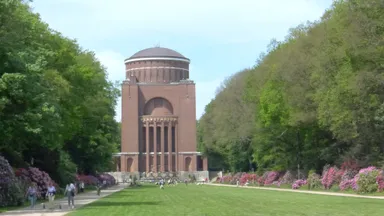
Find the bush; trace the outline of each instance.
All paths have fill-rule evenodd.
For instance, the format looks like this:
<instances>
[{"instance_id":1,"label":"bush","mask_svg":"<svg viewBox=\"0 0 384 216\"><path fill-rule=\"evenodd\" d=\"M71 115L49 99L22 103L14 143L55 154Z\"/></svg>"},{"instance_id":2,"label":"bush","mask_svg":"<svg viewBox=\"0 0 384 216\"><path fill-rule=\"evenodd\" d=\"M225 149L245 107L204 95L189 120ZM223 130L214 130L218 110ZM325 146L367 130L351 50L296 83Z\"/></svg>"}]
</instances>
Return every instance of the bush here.
<instances>
[{"instance_id":1,"label":"bush","mask_svg":"<svg viewBox=\"0 0 384 216\"><path fill-rule=\"evenodd\" d=\"M337 174L339 170L338 171L337 167L333 167L325 166L324 171L323 169L323 174L321 182L325 189L330 189L334 183L336 183Z\"/></svg>"},{"instance_id":2,"label":"bush","mask_svg":"<svg viewBox=\"0 0 384 216\"><path fill-rule=\"evenodd\" d=\"M343 190L353 189L354 185L355 185L354 178L358 172L352 169L350 169L345 171L344 171L343 175L342 175L340 184L339 185L340 190L345 191Z\"/></svg>"},{"instance_id":3,"label":"bush","mask_svg":"<svg viewBox=\"0 0 384 216\"><path fill-rule=\"evenodd\" d=\"M98 184L99 180L99 179L94 176L90 175L77 175L76 178L77 181L84 182L85 185L92 186L96 186Z\"/></svg>"},{"instance_id":4,"label":"bush","mask_svg":"<svg viewBox=\"0 0 384 216\"><path fill-rule=\"evenodd\" d=\"M292 189L298 189L302 186L307 184L307 180L301 179L297 180L292 184Z\"/></svg>"},{"instance_id":5,"label":"bush","mask_svg":"<svg viewBox=\"0 0 384 216\"><path fill-rule=\"evenodd\" d=\"M255 174L243 173L241 177L240 178L240 182L241 184L245 184L248 180L249 183L255 183L255 182L257 179L257 175Z\"/></svg>"},{"instance_id":6,"label":"bush","mask_svg":"<svg viewBox=\"0 0 384 216\"><path fill-rule=\"evenodd\" d=\"M291 171L287 171L282 178L280 182L280 184L292 184L295 180L295 178Z\"/></svg>"},{"instance_id":7,"label":"bush","mask_svg":"<svg viewBox=\"0 0 384 216\"><path fill-rule=\"evenodd\" d=\"M18 206L22 205L24 201L23 197L24 193L21 188L20 185L20 181L18 181L11 167L8 162L4 157L0 156L0 205L1 207L8 206Z\"/></svg>"},{"instance_id":8,"label":"bush","mask_svg":"<svg viewBox=\"0 0 384 216\"><path fill-rule=\"evenodd\" d=\"M312 174L309 174L307 181L308 185L308 189L312 190L313 189L321 188L322 184L320 175L319 175L315 173L310 173Z\"/></svg>"},{"instance_id":9,"label":"bush","mask_svg":"<svg viewBox=\"0 0 384 216\"><path fill-rule=\"evenodd\" d=\"M378 191L381 192L384 190L384 172L382 169L376 179L378 186Z\"/></svg>"},{"instance_id":10,"label":"bush","mask_svg":"<svg viewBox=\"0 0 384 216\"><path fill-rule=\"evenodd\" d=\"M106 174L101 174L97 176L98 180L101 182L107 181L106 182L107 186L115 185L116 184L116 180L115 179L112 175Z\"/></svg>"},{"instance_id":11,"label":"bush","mask_svg":"<svg viewBox=\"0 0 384 216\"><path fill-rule=\"evenodd\" d=\"M33 182L37 184L38 198L40 198L44 197L47 191L47 187L49 183L53 183L53 184L56 188L60 188L58 186L50 177L46 172L42 171L37 168L33 167L30 167L26 169L22 168L19 169L15 172L17 177L24 182Z\"/></svg>"},{"instance_id":12,"label":"bush","mask_svg":"<svg viewBox=\"0 0 384 216\"><path fill-rule=\"evenodd\" d=\"M367 168L366 168L359 171L358 178L356 182L358 187L358 192L363 193L370 193L378 191L377 177L379 176L379 172L380 172L377 168L372 166Z\"/></svg>"},{"instance_id":13,"label":"bush","mask_svg":"<svg viewBox=\"0 0 384 216\"><path fill-rule=\"evenodd\" d=\"M264 183L264 185L269 185L273 184L273 182L277 180L279 176L279 173L275 171L270 171L272 172L268 172L265 174L266 176Z\"/></svg>"}]
</instances>

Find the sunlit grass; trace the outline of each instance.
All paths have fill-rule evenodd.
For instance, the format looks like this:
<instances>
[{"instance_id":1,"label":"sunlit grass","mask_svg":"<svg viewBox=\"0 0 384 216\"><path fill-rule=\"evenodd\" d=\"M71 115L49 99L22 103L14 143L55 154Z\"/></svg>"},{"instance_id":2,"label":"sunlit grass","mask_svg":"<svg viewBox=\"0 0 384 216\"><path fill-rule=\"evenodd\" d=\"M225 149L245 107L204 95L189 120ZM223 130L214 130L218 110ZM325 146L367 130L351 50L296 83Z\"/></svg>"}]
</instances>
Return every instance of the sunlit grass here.
<instances>
[{"instance_id":1,"label":"sunlit grass","mask_svg":"<svg viewBox=\"0 0 384 216\"><path fill-rule=\"evenodd\" d=\"M382 215L384 208L384 200L367 199L363 198L339 197L322 195L306 194L278 191L272 191L226 187L218 187L205 185L201 186L180 184L175 187L166 187L163 191L154 185L147 185L137 188L129 188L90 204L71 213L70 216L119 215L133 215L140 216L155 215L178 216L186 215L191 216L209 216L219 215L223 216L262 215L283 215L294 216L303 215L322 216L326 215L341 216Z\"/></svg>"}]
</instances>

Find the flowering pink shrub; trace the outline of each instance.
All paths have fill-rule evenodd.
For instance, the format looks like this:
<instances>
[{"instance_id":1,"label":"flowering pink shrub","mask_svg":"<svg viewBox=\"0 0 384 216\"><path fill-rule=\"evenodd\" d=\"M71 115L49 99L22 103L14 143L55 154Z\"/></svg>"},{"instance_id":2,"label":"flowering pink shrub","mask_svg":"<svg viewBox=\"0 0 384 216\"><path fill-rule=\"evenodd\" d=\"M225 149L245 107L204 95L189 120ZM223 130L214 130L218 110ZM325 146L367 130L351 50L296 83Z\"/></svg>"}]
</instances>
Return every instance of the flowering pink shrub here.
<instances>
[{"instance_id":1,"label":"flowering pink shrub","mask_svg":"<svg viewBox=\"0 0 384 216\"><path fill-rule=\"evenodd\" d=\"M228 184L232 182L233 182L233 177L229 174L225 175L224 175L220 178L219 176L216 181L219 183Z\"/></svg>"},{"instance_id":2,"label":"flowering pink shrub","mask_svg":"<svg viewBox=\"0 0 384 216\"><path fill-rule=\"evenodd\" d=\"M342 191L353 188L354 184L354 179L351 179L347 180L343 180L339 185L340 190Z\"/></svg>"},{"instance_id":3,"label":"flowering pink shrub","mask_svg":"<svg viewBox=\"0 0 384 216\"><path fill-rule=\"evenodd\" d=\"M378 191L377 177L379 176L380 170L373 166L371 166L360 170L358 175L356 175L354 179L356 180L356 186L355 184L356 190L357 190L362 193L367 193L374 192Z\"/></svg>"},{"instance_id":4,"label":"flowering pink shrub","mask_svg":"<svg viewBox=\"0 0 384 216\"><path fill-rule=\"evenodd\" d=\"M26 169L22 168L18 169L15 173L18 178L23 180L25 181L37 183L38 197L43 196L44 196L47 190L47 187L49 183L53 183L53 185L57 188L59 187L58 186L50 177L46 172L42 171L37 168L33 167L30 167Z\"/></svg>"},{"instance_id":5,"label":"flowering pink shrub","mask_svg":"<svg viewBox=\"0 0 384 216\"><path fill-rule=\"evenodd\" d=\"M103 182L105 181L108 186L114 185L116 182L115 178L111 175L107 174L104 173L104 174L97 175L99 176L97 178L101 181L99 182Z\"/></svg>"},{"instance_id":6,"label":"flowering pink shrub","mask_svg":"<svg viewBox=\"0 0 384 216\"><path fill-rule=\"evenodd\" d=\"M341 166L341 170L349 170L358 171L359 169L359 167L355 160L348 160L344 162L343 162Z\"/></svg>"},{"instance_id":7,"label":"flowering pink shrub","mask_svg":"<svg viewBox=\"0 0 384 216\"><path fill-rule=\"evenodd\" d=\"M289 171L287 171L284 175L279 182L281 183L279 184L292 184L294 182L295 178L293 174Z\"/></svg>"},{"instance_id":8,"label":"flowering pink shrub","mask_svg":"<svg viewBox=\"0 0 384 216\"><path fill-rule=\"evenodd\" d=\"M302 186L307 184L307 181L303 179L298 179L300 180L296 180L292 185L292 189L298 189Z\"/></svg>"},{"instance_id":9,"label":"flowering pink shrub","mask_svg":"<svg viewBox=\"0 0 384 216\"><path fill-rule=\"evenodd\" d=\"M270 185L275 181L278 179L279 175L279 173L275 171L271 171L270 173L269 171L264 182L264 185Z\"/></svg>"},{"instance_id":10,"label":"flowering pink shrub","mask_svg":"<svg viewBox=\"0 0 384 216\"><path fill-rule=\"evenodd\" d=\"M250 183L255 183L255 182L257 179L257 175L255 174L243 173L241 177L240 178L240 182L242 185L246 183L248 181Z\"/></svg>"},{"instance_id":11,"label":"flowering pink shrub","mask_svg":"<svg viewBox=\"0 0 384 216\"><path fill-rule=\"evenodd\" d=\"M341 178L341 181L339 185L340 190L345 191L343 190L354 189L352 188L356 187L356 183L354 179L354 178L358 172L358 171L353 170L349 169L351 170L345 170Z\"/></svg>"},{"instance_id":12,"label":"flowering pink shrub","mask_svg":"<svg viewBox=\"0 0 384 216\"><path fill-rule=\"evenodd\" d=\"M90 175L77 175L76 178L77 182L78 181L84 182L85 185L97 185L97 184L99 181L99 179L94 176Z\"/></svg>"},{"instance_id":13,"label":"flowering pink shrub","mask_svg":"<svg viewBox=\"0 0 384 216\"><path fill-rule=\"evenodd\" d=\"M23 203L24 199L24 193L25 193L20 186L19 183L16 178L13 170L9 163L4 157L0 156L0 207L9 206L15 206L20 205Z\"/></svg>"},{"instance_id":14,"label":"flowering pink shrub","mask_svg":"<svg viewBox=\"0 0 384 216\"><path fill-rule=\"evenodd\" d=\"M260 186L264 186L265 179L263 177L259 177L257 180L258 185Z\"/></svg>"},{"instance_id":15,"label":"flowering pink shrub","mask_svg":"<svg viewBox=\"0 0 384 216\"><path fill-rule=\"evenodd\" d=\"M325 189L330 189L331 187L335 182L338 170L336 167L330 167L330 168L323 170L322 183Z\"/></svg>"},{"instance_id":16,"label":"flowering pink shrub","mask_svg":"<svg viewBox=\"0 0 384 216\"><path fill-rule=\"evenodd\" d=\"M376 181L378 185L378 191L380 192L384 190L384 172L382 169L376 179Z\"/></svg>"}]
</instances>

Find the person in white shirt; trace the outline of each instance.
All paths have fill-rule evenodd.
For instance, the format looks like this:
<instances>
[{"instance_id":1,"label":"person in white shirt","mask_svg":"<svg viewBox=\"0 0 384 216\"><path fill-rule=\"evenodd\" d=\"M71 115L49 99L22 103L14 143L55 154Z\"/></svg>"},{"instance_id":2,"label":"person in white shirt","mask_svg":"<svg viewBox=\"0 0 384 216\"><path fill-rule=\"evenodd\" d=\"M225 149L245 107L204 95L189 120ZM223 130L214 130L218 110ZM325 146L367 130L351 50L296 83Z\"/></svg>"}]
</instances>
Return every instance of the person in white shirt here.
<instances>
[{"instance_id":1,"label":"person in white shirt","mask_svg":"<svg viewBox=\"0 0 384 216\"><path fill-rule=\"evenodd\" d=\"M49 183L46 195L49 199L49 209L53 209L54 207L54 200L56 192L56 190L52 183Z\"/></svg>"},{"instance_id":2,"label":"person in white shirt","mask_svg":"<svg viewBox=\"0 0 384 216\"><path fill-rule=\"evenodd\" d=\"M82 194L84 191L84 186L85 188L84 182L80 182L80 190Z\"/></svg>"},{"instance_id":3,"label":"person in white shirt","mask_svg":"<svg viewBox=\"0 0 384 216\"><path fill-rule=\"evenodd\" d=\"M68 207L73 209L75 207L74 204L74 198L76 191L76 189L73 183L68 184L70 185L67 184L64 194L67 195L68 199Z\"/></svg>"}]
</instances>

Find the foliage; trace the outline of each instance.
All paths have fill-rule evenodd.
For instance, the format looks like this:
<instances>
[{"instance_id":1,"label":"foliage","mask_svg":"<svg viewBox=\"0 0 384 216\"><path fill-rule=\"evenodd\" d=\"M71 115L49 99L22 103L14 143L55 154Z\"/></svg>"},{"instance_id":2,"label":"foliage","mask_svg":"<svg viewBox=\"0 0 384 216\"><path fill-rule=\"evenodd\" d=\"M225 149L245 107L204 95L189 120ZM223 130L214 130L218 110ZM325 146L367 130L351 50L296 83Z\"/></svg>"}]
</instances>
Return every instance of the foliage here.
<instances>
[{"instance_id":1,"label":"foliage","mask_svg":"<svg viewBox=\"0 0 384 216\"><path fill-rule=\"evenodd\" d=\"M307 184L307 180L301 179L297 180L292 184L292 189L298 189L302 186Z\"/></svg>"},{"instance_id":2,"label":"foliage","mask_svg":"<svg viewBox=\"0 0 384 216\"><path fill-rule=\"evenodd\" d=\"M321 188L322 185L321 176L315 173L310 173L312 174L309 174L307 181L308 185L308 189L313 190L311 189L316 189Z\"/></svg>"},{"instance_id":3,"label":"foliage","mask_svg":"<svg viewBox=\"0 0 384 216\"><path fill-rule=\"evenodd\" d=\"M30 7L27 1L21 0L0 1L0 67L0 151L13 167L36 167L48 173L59 183L64 184L74 180L74 172L78 171L86 174L91 173L102 172L110 166L112 153L116 152L119 141L119 132L118 123L114 120L116 100L119 93L113 84L108 81L105 69L96 58L94 53L83 49L74 41L49 28Z\"/></svg>"},{"instance_id":4,"label":"foliage","mask_svg":"<svg viewBox=\"0 0 384 216\"><path fill-rule=\"evenodd\" d=\"M100 182L104 182L105 181L108 186L114 185L116 184L116 180L115 179L112 175L105 173L103 174L101 174L96 177L98 178Z\"/></svg>"},{"instance_id":5,"label":"foliage","mask_svg":"<svg viewBox=\"0 0 384 216\"><path fill-rule=\"evenodd\" d=\"M337 165L342 169L326 178L328 183L324 182L325 186L330 188L332 184L340 184L344 170L357 170L361 167L381 164L384 159L384 145L382 141L384 137L384 53L383 49L384 19L384 7L376 7L381 4L382 0L336 0L318 21L302 24L290 30L286 38L282 41L273 40L268 47L267 54L261 55L255 66L236 74L223 83L214 99L206 106L204 114L199 121L198 136L200 148L209 155L215 156L210 163L211 167L245 171L250 171L255 167L258 173L268 170L280 171L301 169L305 172L312 169L320 171L325 164Z\"/></svg>"},{"instance_id":6,"label":"foliage","mask_svg":"<svg viewBox=\"0 0 384 216\"><path fill-rule=\"evenodd\" d=\"M22 168L18 169L15 173L17 177L21 180L25 182L32 182L37 184L37 187L38 197L42 197L46 195L48 185L51 183L57 188L58 188L58 186L51 178L46 172L42 171L37 168L33 167L30 167L26 169Z\"/></svg>"},{"instance_id":7,"label":"foliage","mask_svg":"<svg viewBox=\"0 0 384 216\"><path fill-rule=\"evenodd\" d=\"M332 185L336 183L336 178L338 170L338 168L336 167L328 167L328 166L324 168L322 177L321 182L324 188L326 189L330 189L332 186Z\"/></svg>"},{"instance_id":8,"label":"foliage","mask_svg":"<svg viewBox=\"0 0 384 216\"><path fill-rule=\"evenodd\" d=\"M90 185L95 186L99 183L99 179L96 177L92 175L76 175L76 179L77 181L82 182L86 185Z\"/></svg>"},{"instance_id":9,"label":"foliage","mask_svg":"<svg viewBox=\"0 0 384 216\"><path fill-rule=\"evenodd\" d=\"M275 171L269 171L271 172L266 172L268 173L264 176L265 182L264 180L264 185L270 185L277 180L278 180L279 176L279 173Z\"/></svg>"},{"instance_id":10,"label":"foliage","mask_svg":"<svg viewBox=\"0 0 384 216\"><path fill-rule=\"evenodd\" d=\"M377 181L377 177L379 176L380 171L375 167L371 167L373 166L366 168L359 171L358 178L356 181L358 188L357 187L358 192L363 193L370 193L375 192L379 190Z\"/></svg>"},{"instance_id":11,"label":"foliage","mask_svg":"<svg viewBox=\"0 0 384 216\"><path fill-rule=\"evenodd\" d=\"M382 169L377 177L376 182L377 180L378 187L378 191L381 192L384 190L384 172Z\"/></svg>"},{"instance_id":12,"label":"foliage","mask_svg":"<svg viewBox=\"0 0 384 216\"><path fill-rule=\"evenodd\" d=\"M19 181L17 180L13 171L7 160L4 157L0 156L0 207L9 206L17 206L22 204L23 202L23 192Z\"/></svg>"},{"instance_id":13,"label":"foliage","mask_svg":"<svg viewBox=\"0 0 384 216\"><path fill-rule=\"evenodd\" d=\"M254 184L257 180L257 178L258 178L256 174L248 173L243 173L240 178L240 182L243 186L246 182Z\"/></svg>"},{"instance_id":14,"label":"foliage","mask_svg":"<svg viewBox=\"0 0 384 216\"><path fill-rule=\"evenodd\" d=\"M281 179L280 182L282 184L292 184L295 180L295 178L291 171L287 171Z\"/></svg>"},{"instance_id":15,"label":"foliage","mask_svg":"<svg viewBox=\"0 0 384 216\"><path fill-rule=\"evenodd\" d=\"M255 167L252 158L252 148L251 141L253 126L253 107L246 104L243 99L245 79L250 70L244 70L225 80L217 91L216 99L207 105L205 109L205 113L198 122L197 127L198 144L199 150L208 156L210 168L216 169L218 168L228 170L232 172L241 171L248 171Z\"/></svg>"}]
</instances>

